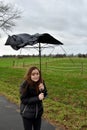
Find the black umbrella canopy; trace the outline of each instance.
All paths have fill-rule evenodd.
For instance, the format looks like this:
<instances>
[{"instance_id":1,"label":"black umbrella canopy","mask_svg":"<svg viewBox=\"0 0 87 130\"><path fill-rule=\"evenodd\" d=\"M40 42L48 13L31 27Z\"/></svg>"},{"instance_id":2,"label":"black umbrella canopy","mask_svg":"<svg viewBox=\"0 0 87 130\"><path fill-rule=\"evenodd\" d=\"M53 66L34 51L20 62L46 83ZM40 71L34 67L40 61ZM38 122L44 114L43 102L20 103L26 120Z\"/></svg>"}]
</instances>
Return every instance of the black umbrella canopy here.
<instances>
[{"instance_id":1,"label":"black umbrella canopy","mask_svg":"<svg viewBox=\"0 0 87 130\"><path fill-rule=\"evenodd\" d=\"M63 45L63 43L56 39L54 37L47 33L41 34L37 34L39 33L32 35L24 33L23 34L19 34L10 36L9 35L5 44L6 45L10 45L13 49L18 50L21 48L26 47L24 46L31 45L32 46L38 43L39 43L39 48L38 46L39 50L40 64L40 71L41 69L41 47L40 43L44 43L56 45Z\"/></svg>"},{"instance_id":2,"label":"black umbrella canopy","mask_svg":"<svg viewBox=\"0 0 87 130\"><path fill-rule=\"evenodd\" d=\"M47 33L41 34L36 34L32 35L24 33L25 34L20 34L9 36L8 37L6 42L5 45L10 45L13 49L17 50L26 46L27 45L31 45L32 46L38 43L46 43L56 45L63 45L63 43L56 39L54 37Z\"/></svg>"}]
</instances>

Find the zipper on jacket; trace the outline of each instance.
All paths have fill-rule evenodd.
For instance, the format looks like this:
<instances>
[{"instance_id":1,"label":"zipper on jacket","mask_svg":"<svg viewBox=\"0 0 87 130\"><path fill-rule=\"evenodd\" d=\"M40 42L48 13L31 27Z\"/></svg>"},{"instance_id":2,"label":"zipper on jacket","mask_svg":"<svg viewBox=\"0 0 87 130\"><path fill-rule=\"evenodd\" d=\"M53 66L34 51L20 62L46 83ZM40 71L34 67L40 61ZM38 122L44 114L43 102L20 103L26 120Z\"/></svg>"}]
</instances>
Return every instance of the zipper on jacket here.
<instances>
[{"instance_id":1,"label":"zipper on jacket","mask_svg":"<svg viewBox=\"0 0 87 130\"><path fill-rule=\"evenodd\" d=\"M21 112L24 113L27 107L27 105L23 108L25 109Z\"/></svg>"}]
</instances>

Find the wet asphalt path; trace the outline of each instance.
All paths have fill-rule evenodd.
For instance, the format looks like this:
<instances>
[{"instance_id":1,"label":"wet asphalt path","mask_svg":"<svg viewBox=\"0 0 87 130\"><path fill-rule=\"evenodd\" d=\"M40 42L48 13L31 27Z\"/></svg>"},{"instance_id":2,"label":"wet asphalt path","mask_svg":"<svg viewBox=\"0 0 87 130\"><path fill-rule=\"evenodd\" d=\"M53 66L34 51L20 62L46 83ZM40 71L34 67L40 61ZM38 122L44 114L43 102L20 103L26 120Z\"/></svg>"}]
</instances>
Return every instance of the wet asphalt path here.
<instances>
[{"instance_id":1,"label":"wet asphalt path","mask_svg":"<svg viewBox=\"0 0 87 130\"><path fill-rule=\"evenodd\" d=\"M1 96L0 97L0 130L24 130L23 127L23 125L22 120L20 115L18 106L17 106L14 104L9 102L5 97ZM41 130L55 130L56 128L47 122L48 121L43 120L42 122L42 126Z\"/></svg>"}]
</instances>

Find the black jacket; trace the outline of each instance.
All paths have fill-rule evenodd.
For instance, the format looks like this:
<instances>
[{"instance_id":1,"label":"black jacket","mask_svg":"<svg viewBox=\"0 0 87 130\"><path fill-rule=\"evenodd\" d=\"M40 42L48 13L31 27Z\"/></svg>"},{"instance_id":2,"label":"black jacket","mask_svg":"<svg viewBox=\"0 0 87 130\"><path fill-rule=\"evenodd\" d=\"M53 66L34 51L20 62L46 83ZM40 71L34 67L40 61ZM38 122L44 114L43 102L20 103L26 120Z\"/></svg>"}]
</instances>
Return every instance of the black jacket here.
<instances>
[{"instance_id":1,"label":"black jacket","mask_svg":"<svg viewBox=\"0 0 87 130\"><path fill-rule=\"evenodd\" d=\"M43 105L41 100L39 100L38 95L40 94L40 90L37 94L35 86L31 87L31 85L30 87L28 83L26 80L21 84L20 89L20 98L21 102L20 107L20 112L23 117L23 113L26 108L28 108L28 112L27 112L25 116L24 114L25 117L30 119L33 118L37 118L42 116L43 112ZM43 92L45 97L47 96L47 90L45 84L46 83L42 83L44 84L44 88ZM23 93L21 92L25 90L26 87L26 91Z\"/></svg>"}]
</instances>

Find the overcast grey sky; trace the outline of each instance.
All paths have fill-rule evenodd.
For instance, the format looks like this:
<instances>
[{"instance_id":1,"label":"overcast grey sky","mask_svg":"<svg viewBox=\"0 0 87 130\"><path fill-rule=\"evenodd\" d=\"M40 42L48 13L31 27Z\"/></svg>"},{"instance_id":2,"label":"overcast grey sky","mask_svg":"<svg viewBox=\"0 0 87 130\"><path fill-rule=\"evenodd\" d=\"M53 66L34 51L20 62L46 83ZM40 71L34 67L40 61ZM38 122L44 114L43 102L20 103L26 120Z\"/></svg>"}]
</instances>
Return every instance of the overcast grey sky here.
<instances>
[{"instance_id":1,"label":"overcast grey sky","mask_svg":"<svg viewBox=\"0 0 87 130\"><path fill-rule=\"evenodd\" d=\"M7 2L11 3L16 6L23 11L22 17L21 19L17 21L16 27L14 27L12 32L9 32L10 35L24 33L32 34L39 33L49 33L57 39L64 43L63 47L67 54L75 54L82 53L86 54L87 52L87 0L4 0L6 4ZM7 38L7 35L4 34L0 40L1 45L0 46L0 55L7 54L20 54L20 50L18 51L13 50L10 46L5 46L4 44ZM61 48L59 45L57 48L53 50L52 47L49 51L49 53L65 53ZM29 54L33 52L29 49L30 50L24 50L23 48L22 54L27 53L25 54Z\"/></svg>"}]
</instances>

